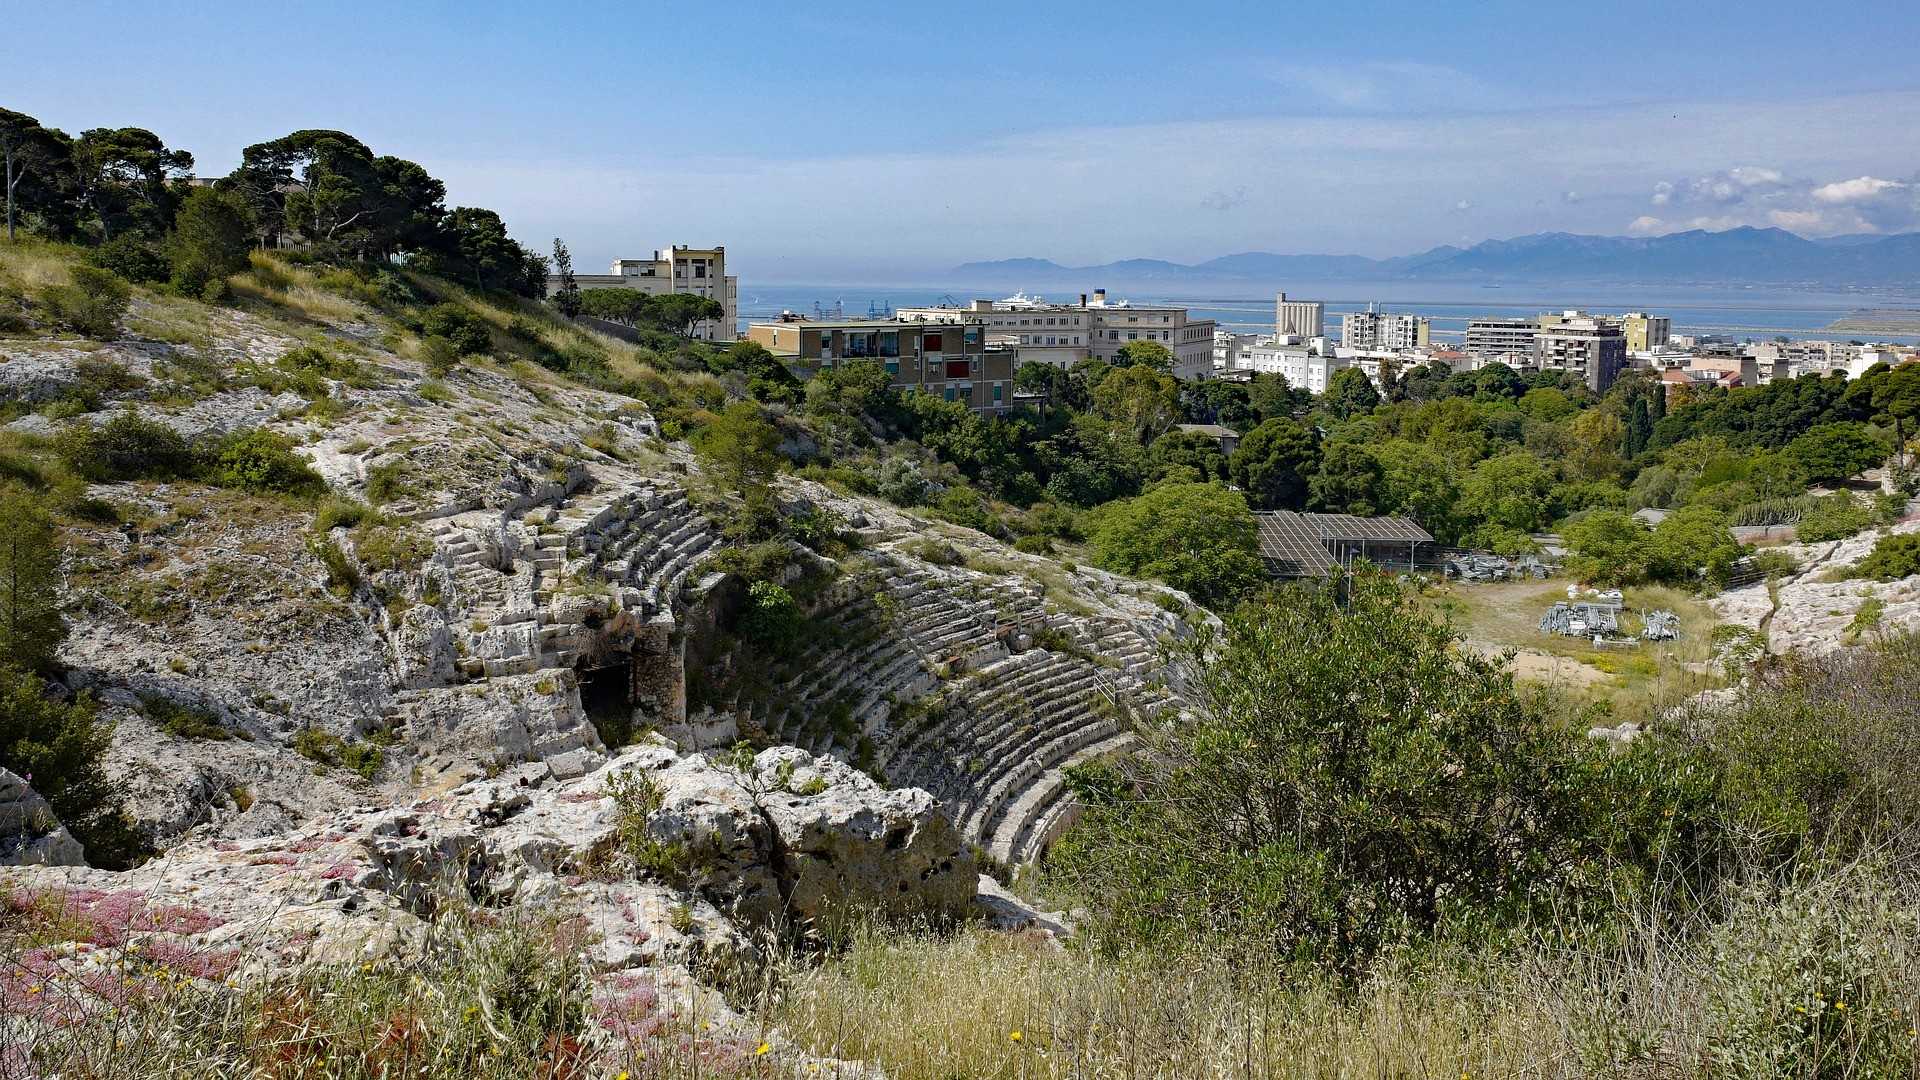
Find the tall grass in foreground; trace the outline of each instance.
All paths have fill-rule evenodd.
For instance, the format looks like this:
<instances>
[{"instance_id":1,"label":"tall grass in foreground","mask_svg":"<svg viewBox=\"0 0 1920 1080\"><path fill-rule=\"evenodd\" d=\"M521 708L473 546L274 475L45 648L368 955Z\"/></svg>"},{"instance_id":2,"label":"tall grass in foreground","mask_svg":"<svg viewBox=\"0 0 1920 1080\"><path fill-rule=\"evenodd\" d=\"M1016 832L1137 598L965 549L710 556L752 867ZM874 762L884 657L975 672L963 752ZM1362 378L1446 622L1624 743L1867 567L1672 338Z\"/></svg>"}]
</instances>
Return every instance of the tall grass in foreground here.
<instances>
[{"instance_id":1,"label":"tall grass in foreground","mask_svg":"<svg viewBox=\"0 0 1920 1080\"><path fill-rule=\"evenodd\" d=\"M1275 969L1232 968L1218 956L1107 956L977 929L948 939L881 933L863 934L844 957L793 977L775 1019L787 1035L817 1053L870 1060L898 1080L958 1077L1554 1077L1601 1076L1888 1077L1920 1073L1920 1037L1913 1026L1920 995L1920 898L1862 864L1794 885L1752 883L1719 921L1667 932L1632 920L1605 937L1546 933L1529 946L1501 951L1387 955L1351 987Z\"/></svg>"}]
</instances>

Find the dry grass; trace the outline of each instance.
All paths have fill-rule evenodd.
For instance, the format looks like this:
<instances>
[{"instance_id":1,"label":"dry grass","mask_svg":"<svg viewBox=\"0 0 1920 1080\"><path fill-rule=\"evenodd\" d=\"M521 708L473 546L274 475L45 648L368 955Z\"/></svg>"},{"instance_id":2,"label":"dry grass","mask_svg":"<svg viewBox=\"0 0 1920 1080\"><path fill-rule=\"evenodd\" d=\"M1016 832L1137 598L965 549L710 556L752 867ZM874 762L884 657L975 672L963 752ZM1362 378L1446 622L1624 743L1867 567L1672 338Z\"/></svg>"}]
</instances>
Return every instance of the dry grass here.
<instances>
[{"instance_id":1,"label":"dry grass","mask_svg":"<svg viewBox=\"0 0 1920 1080\"><path fill-rule=\"evenodd\" d=\"M1640 612L1663 609L1679 614L1683 635L1678 641L1650 643L1629 647L1596 647L1591 641L1543 633L1538 628L1539 619L1554 602L1566 600L1566 581L1525 581L1483 584L1449 583L1436 589L1431 600L1468 643L1490 652L1516 650L1516 677L1605 703L1621 719L1644 719L1701 691L1724 684L1722 673L1711 662L1711 633L1718 620L1707 605L1688 592L1663 586L1639 586L1623 590L1626 607L1621 627L1630 633L1641 630Z\"/></svg>"},{"instance_id":2,"label":"dry grass","mask_svg":"<svg viewBox=\"0 0 1920 1080\"><path fill-rule=\"evenodd\" d=\"M975 928L951 938L867 933L843 958L794 977L777 1019L784 1032L817 1053L870 1060L896 1080L941 1080L948 1077L1292 1077L1859 1076L1910 1075L1920 1056L1912 1019L1920 1002L1915 898L1904 890L1891 900L1873 871L1858 866L1800 886L1759 885L1719 923L1702 923L1681 934L1632 923L1612 934L1556 934L1509 952L1442 952L1390 959L1353 987L1207 956L1114 958Z\"/></svg>"},{"instance_id":3,"label":"dry grass","mask_svg":"<svg viewBox=\"0 0 1920 1080\"><path fill-rule=\"evenodd\" d=\"M229 277L228 284L235 296L271 313L319 323L368 322L374 317L371 310L322 286L315 274L264 251L254 251L249 256L250 269Z\"/></svg>"},{"instance_id":4,"label":"dry grass","mask_svg":"<svg viewBox=\"0 0 1920 1080\"><path fill-rule=\"evenodd\" d=\"M64 284L68 281L70 269L81 262L85 252L82 248L72 245L24 239L13 245L0 244L0 279L10 279L13 286L31 292L47 286Z\"/></svg>"}]
</instances>

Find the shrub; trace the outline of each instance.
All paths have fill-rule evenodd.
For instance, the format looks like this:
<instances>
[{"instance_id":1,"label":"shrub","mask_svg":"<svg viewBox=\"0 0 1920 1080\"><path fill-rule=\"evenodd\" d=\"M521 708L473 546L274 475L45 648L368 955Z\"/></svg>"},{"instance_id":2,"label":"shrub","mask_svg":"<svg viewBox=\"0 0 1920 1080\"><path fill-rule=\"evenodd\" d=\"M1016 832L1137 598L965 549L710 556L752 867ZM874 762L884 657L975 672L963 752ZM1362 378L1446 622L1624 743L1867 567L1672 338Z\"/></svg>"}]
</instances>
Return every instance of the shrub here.
<instances>
[{"instance_id":1,"label":"shrub","mask_svg":"<svg viewBox=\"0 0 1920 1080\"><path fill-rule=\"evenodd\" d=\"M351 528L365 522L376 521L379 515L364 503L340 497L329 497L321 502L314 514L313 531L324 535L339 527Z\"/></svg>"},{"instance_id":2,"label":"shrub","mask_svg":"<svg viewBox=\"0 0 1920 1080\"><path fill-rule=\"evenodd\" d=\"M408 497L414 492L408 482L412 469L404 460L395 459L367 469L366 492L368 500L376 506Z\"/></svg>"},{"instance_id":3,"label":"shrub","mask_svg":"<svg viewBox=\"0 0 1920 1080\"><path fill-rule=\"evenodd\" d=\"M491 340L488 323L459 304L441 303L425 311L421 318L421 331L430 338L441 338L460 357L483 354L490 350Z\"/></svg>"},{"instance_id":4,"label":"shrub","mask_svg":"<svg viewBox=\"0 0 1920 1080\"><path fill-rule=\"evenodd\" d=\"M232 738L236 734L221 723L218 714L206 708L187 704L157 695L140 695L140 700L143 712L164 732L181 738L222 741Z\"/></svg>"},{"instance_id":5,"label":"shrub","mask_svg":"<svg viewBox=\"0 0 1920 1080\"><path fill-rule=\"evenodd\" d=\"M191 446L181 434L164 423L144 418L127 408L102 426L76 424L63 431L56 442L57 451L72 471L91 481L112 481L132 479L183 479L193 477L197 467Z\"/></svg>"},{"instance_id":6,"label":"shrub","mask_svg":"<svg viewBox=\"0 0 1920 1080\"><path fill-rule=\"evenodd\" d=\"M1827 496L1810 499L1796 526L1795 535L1797 540L1807 543L1823 542L1848 538L1868 528L1873 522L1873 512L1850 492L1838 492Z\"/></svg>"},{"instance_id":7,"label":"shrub","mask_svg":"<svg viewBox=\"0 0 1920 1080\"><path fill-rule=\"evenodd\" d=\"M783 587L770 581L755 581L749 586L746 604L740 615L738 623L739 632L744 639L779 656L790 655L799 645L804 625L804 618L790 593Z\"/></svg>"},{"instance_id":8,"label":"shrub","mask_svg":"<svg viewBox=\"0 0 1920 1080\"><path fill-rule=\"evenodd\" d=\"M1098 565L1119 572L1156 578L1193 596L1198 602L1220 610L1252 591L1263 578L1254 518L1241 495L1219 484L1188 484L1170 483L1129 500L1108 504L1091 513L1089 537Z\"/></svg>"},{"instance_id":9,"label":"shrub","mask_svg":"<svg viewBox=\"0 0 1920 1080\"><path fill-rule=\"evenodd\" d=\"M1049 555L1053 553L1054 549L1053 543L1046 535L1033 534L1019 537L1013 545L1014 549L1024 553L1040 555Z\"/></svg>"},{"instance_id":10,"label":"shrub","mask_svg":"<svg viewBox=\"0 0 1920 1080\"><path fill-rule=\"evenodd\" d=\"M420 352L422 361L431 375L437 378L443 378L454 370L459 364L460 354L457 348L446 337L430 336L424 339Z\"/></svg>"},{"instance_id":11,"label":"shrub","mask_svg":"<svg viewBox=\"0 0 1920 1080\"><path fill-rule=\"evenodd\" d=\"M91 338L108 339L114 336L131 302L131 287L115 273L97 267L81 265L71 268L69 284L52 286L42 290L41 299L55 323Z\"/></svg>"},{"instance_id":12,"label":"shrub","mask_svg":"<svg viewBox=\"0 0 1920 1080\"><path fill-rule=\"evenodd\" d=\"M316 496L325 490L324 480L296 453L285 438L267 430L256 428L228 435L207 448L209 462L206 472L209 480L218 485L258 493L275 493L299 496Z\"/></svg>"},{"instance_id":13,"label":"shrub","mask_svg":"<svg viewBox=\"0 0 1920 1080\"><path fill-rule=\"evenodd\" d=\"M1894 581L1920 573L1920 532L1882 536L1867 557L1854 566L1849 576L1882 581Z\"/></svg>"},{"instance_id":14,"label":"shrub","mask_svg":"<svg viewBox=\"0 0 1920 1080\"><path fill-rule=\"evenodd\" d=\"M1139 724L1146 751L1111 765L1070 769L1070 783L1086 808L1083 823L1054 847L1055 871L1090 902L1093 934L1116 945L1209 940L1349 972L1386 947L1443 930L1474 936L1548 910L1569 918L1612 897L1606 866L1692 865L1690 851L1675 851L1700 799L1693 773L1638 747L1617 756L1594 746L1540 705L1518 694L1500 659L1468 650L1414 592L1381 575L1360 572L1342 589L1315 584L1275 590L1229 614L1220 630L1203 628L1181 653L1194 670L1195 718Z\"/></svg>"},{"instance_id":15,"label":"shrub","mask_svg":"<svg viewBox=\"0 0 1920 1080\"><path fill-rule=\"evenodd\" d=\"M142 234L135 232L123 232L87 253L88 264L115 274L129 282L150 283L166 280L169 272L168 263L161 251Z\"/></svg>"},{"instance_id":16,"label":"shrub","mask_svg":"<svg viewBox=\"0 0 1920 1080\"><path fill-rule=\"evenodd\" d=\"M66 635L66 626L60 612L59 592L61 551L49 517L40 499L8 485L0 485L0 657L7 663L37 669L51 665L57 647Z\"/></svg>"},{"instance_id":17,"label":"shrub","mask_svg":"<svg viewBox=\"0 0 1920 1080\"><path fill-rule=\"evenodd\" d=\"M296 734L291 745L297 753L323 766L345 768L358 774L368 780L373 780L384 763L384 755L379 747L363 742L351 742L329 732L316 728L305 728Z\"/></svg>"},{"instance_id":18,"label":"shrub","mask_svg":"<svg viewBox=\"0 0 1920 1080\"><path fill-rule=\"evenodd\" d=\"M208 188L197 188L189 191L176 214L173 231L166 242L173 288L182 294L215 302L226 298L226 277L248 268L253 235L252 216L244 201L234 193ZM263 274L275 270L264 256L255 264Z\"/></svg>"},{"instance_id":19,"label":"shrub","mask_svg":"<svg viewBox=\"0 0 1920 1080\"><path fill-rule=\"evenodd\" d=\"M111 744L112 727L98 720L92 703L84 697L63 702L45 695L40 678L8 662L0 661L0 765L27 779L84 847L95 865L124 868L143 851L123 808L121 789L108 777L101 763Z\"/></svg>"},{"instance_id":20,"label":"shrub","mask_svg":"<svg viewBox=\"0 0 1920 1080\"><path fill-rule=\"evenodd\" d=\"M361 563L376 571L415 569L433 555L434 547L431 538L419 530L411 527L369 524L360 525L354 532L355 551Z\"/></svg>"}]
</instances>

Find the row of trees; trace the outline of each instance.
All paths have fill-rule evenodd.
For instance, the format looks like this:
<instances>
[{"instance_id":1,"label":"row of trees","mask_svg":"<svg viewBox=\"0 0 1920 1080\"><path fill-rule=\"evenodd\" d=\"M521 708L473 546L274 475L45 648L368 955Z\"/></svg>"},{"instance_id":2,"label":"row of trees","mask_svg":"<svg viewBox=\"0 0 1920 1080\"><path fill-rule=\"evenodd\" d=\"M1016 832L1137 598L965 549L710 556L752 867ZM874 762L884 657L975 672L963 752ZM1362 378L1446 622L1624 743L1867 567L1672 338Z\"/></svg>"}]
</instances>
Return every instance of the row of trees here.
<instances>
[{"instance_id":1,"label":"row of trees","mask_svg":"<svg viewBox=\"0 0 1920 1080\"><path fill-rule=\"evenodd\" d=\"M547 260L512 240L497 212L478 207L447 207L445 185L412 160L377 154L349 133L327 130L303 130L245 148L239 168L211 185L230 200L222 212L239 220L253 243L269 247L298 246L324 259L388 262L399 261L481 289L537 296L545 290ZM0 159L3 163L9 241L22 228L51 239L93 244L163 245L198 188L190 179L196 162L191 153L167 146L157 134L138 127L90 129L75 137L16 111L0 109Z\"/></svg>"}]
</instances>

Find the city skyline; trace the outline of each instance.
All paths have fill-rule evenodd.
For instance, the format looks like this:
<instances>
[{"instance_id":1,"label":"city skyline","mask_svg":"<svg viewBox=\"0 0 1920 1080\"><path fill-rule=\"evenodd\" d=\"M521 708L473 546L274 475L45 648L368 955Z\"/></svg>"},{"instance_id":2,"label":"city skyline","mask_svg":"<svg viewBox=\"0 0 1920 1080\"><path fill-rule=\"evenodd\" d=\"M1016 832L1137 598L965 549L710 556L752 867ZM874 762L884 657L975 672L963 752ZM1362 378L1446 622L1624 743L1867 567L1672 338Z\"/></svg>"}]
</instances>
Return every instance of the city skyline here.
<instances>
[{"instance_id":1,"label":"city skyline","mask_svg":"<svg viewBox=\"0 0 1920 1080\"><path fill-rule=\"evenodd\" d=\"M1858 4L1824 14L1819 38L1801 39L1804 10L1781 4L1591 9L1494 4L1459 12L1385 3L1322 9L1215 4L1046 11L991 5L960 17L846 4L802 13L749 4L722 11L582 9L557 19L499 5L419 5L396 11L345 4L291 14L232 5L68 5L13 13L17 77L7 104L73 132L96 126L145 126L196 155L202 173L225 173L246 145L310 126L344 129L447 180L450 204L496 207L519 239L537 248L565 236L583 270L671 243L724 244L743 275L790 282L818 275L920 275L971 260L1034 255L1074 264L1133 257L1196 261L1238 251L1388 255L1542 231L1629 235L1768 224L1810 236L1920 229L1920 77L1873 59L1920 27L1920 15L1895 4ZM90 57L87 80L66 76L79 45Z\"/></svg>"}]
</instances>

